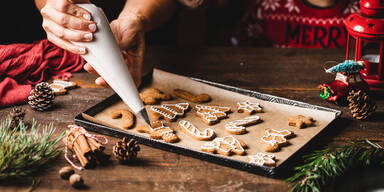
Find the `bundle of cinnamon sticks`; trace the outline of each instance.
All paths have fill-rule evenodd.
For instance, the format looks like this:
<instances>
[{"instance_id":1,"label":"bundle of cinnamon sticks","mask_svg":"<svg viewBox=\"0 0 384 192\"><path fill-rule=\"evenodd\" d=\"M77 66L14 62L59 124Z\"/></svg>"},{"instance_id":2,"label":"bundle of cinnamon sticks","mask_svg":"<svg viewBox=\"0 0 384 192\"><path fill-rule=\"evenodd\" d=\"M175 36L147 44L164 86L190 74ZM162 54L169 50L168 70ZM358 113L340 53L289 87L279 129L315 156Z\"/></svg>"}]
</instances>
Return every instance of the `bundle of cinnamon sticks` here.
<instances>
[{"instance_id":1,"label":"bundle of cinnamon sticks","mask_svg":"<svg viewBox=\"0 0 384 192\"><path fill-rule=\"evenodd\" d=\"M98 143L95 139L88 137L87 137L83 134L81 134L79 130L67 130L67 132L66 137L63 138L63 142L67 145L68 149L72 151L80 162L83 168L92 168L96 166L97 165L101 165L106 164L110 157L110 156L106 154L103 152L105 148L102 144ZM75 141L75 139L77 135L77 139Z\"/></svg>"}]
</instances>

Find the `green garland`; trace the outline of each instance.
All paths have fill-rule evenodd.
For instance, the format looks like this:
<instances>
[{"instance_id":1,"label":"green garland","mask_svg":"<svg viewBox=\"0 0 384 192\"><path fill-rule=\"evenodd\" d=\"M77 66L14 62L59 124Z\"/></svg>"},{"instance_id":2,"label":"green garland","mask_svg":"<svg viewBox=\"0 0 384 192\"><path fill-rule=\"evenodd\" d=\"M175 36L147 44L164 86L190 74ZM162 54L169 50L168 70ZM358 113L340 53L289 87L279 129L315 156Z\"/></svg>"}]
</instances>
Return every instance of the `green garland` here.
<instances>
[{"instance_id":1,"label":"green garland","mask_svg":"<svg viewBox=\"0 0 384 192\"><path fill-rule=\"evenodd\" d=\"M291 177L285 180L292 183L292 192L308 192L306 191L320 192L323 188L329 179L339 176L354 166L367 166L373 163L384 163L383 156L384 149L380 145L371 142L367 140L367 141L354 142L344 146L329 146L325 149L316 151L312 154L304 156L306 164L295 168L296 173Z\"/></svg>"},{"instance_id":2,"label":"green garland","mask_svg":"<svg viewBox=\"0 0 384 192\"><path fill-rule=\"evenodd\" d=\"M45 168L57 158L61 153L60 146L56 144L63 138L64 134L63 132L57 137L52 139L55 130L52 125L46 126L41 129L42 126L33 121L28 132L28 127L21 121L13 129L11 126L11 120L4 120L0 125L0 181L15 179L28 179Z\"/></svg>"}]
</instances>

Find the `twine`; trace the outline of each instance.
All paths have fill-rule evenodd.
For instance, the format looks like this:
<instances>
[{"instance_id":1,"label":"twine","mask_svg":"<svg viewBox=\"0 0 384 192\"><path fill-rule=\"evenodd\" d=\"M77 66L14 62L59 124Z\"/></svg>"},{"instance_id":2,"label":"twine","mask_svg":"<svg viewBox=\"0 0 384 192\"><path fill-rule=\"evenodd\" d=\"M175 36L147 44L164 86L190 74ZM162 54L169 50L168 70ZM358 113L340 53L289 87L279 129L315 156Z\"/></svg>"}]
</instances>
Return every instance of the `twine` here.
<instances>
[{"instance_id":1,"label":"twine","mask_svg":"<svg viewBox=\"0 0 384 192\"><path fill-rule=\"evenodd\" d=\"M74 165L76 164L70 160L68 156L68 146L70 146L73 148L73 146L75 142L80 135L84 135L85 137L94 139L97 142L101 144L105 145L108 143L108 139L105 137L100 135L96 135L88 133L83 127L75 125L68 125L69 131L66 132L65 152L64 156L67 161L70 165L76 169L81 170L85 169L81 166ZM73 132L77 132L73 140L70 145L69 144L68 140L68 136ZM73 157L75 159L79 159L74 152Z\"/></svg>"}]
</instances>

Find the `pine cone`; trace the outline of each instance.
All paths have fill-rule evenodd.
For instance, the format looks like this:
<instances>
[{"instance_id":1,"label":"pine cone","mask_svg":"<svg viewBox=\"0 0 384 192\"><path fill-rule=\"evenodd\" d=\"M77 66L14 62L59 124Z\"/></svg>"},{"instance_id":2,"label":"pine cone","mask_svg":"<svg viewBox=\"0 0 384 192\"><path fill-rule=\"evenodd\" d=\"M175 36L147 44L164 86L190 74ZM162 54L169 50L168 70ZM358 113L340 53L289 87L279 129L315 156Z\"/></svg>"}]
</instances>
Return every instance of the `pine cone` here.
<instances>
[{"instance_id":1,"label":"pine cone","mask_svg":"<svg viewBox=\"0 0 384 192\"><path fill-rule=\"evenodd\" d=\"M23 121L25 114L25 109L21 107L13 107L11 111L8 116L8 117L11 121L10 126L11 129L15 128L19 123L21 121Z\"/></svg>"},{"instance_id":2,"label":"pine cone","mask_svg":"<svg viewBox=\"0 0 384 192\"><path fill-rule=\"evenodd\" d=\"M348 95L347 99L349 103L349 108L354 118L359 119L357 120L362 120L366 119L371 116L376 109L376 105L375 104L370 98L368 94L361 90L357 91L353 90L349 92L349 97Z\"/></svg>"},{"instance_id":3,"label":"pine cone","mask_svg":"<svg viewBox=\"0 0 384 192\"><path fill-rule=\"evenodd\" d=\"M130 162L136 159L138 151L140 151L140 147L137 142L137 141L133 139L129 139L126 137L124 137L123 140L118 141L113 147L113 153L116 159L118 159L120 162L125 163Z\"/></svg>"},{"instance_id":4,"label":"pine cone","mask_svg":"<svg viewBox=\"0 0 384 192\"><path fill-rule=\"evenodd\" d=\"M46 82L41 82L35 86L33 90L31 90L30 95L28 98L29 102L28 102L31 107L36 110L41 111L45 110L51 107L53 102L54 96L53 92L48 83Z\"/></svg>"}]
</instances>

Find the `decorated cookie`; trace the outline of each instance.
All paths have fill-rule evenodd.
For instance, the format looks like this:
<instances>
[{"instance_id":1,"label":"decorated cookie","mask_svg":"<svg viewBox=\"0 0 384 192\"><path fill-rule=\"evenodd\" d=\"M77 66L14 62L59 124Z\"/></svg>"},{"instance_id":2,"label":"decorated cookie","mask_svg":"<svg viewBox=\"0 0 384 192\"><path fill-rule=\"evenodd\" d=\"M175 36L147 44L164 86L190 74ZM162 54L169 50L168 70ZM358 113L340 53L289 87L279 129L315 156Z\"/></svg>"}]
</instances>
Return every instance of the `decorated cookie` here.
<instances>
[{"instance_id":1,"label":"decorated cookie","mask_svg":"<svg viewBox=\"0 0 384 192\"><path fill-rule=\"evenodd\" d=\"M130 111L126 110L115 110L110 113L110 117L113 119L122 118L122 129L126 129L125 130L132 128L135 122L135 117Z\"/></svg>"},{"instance_id":2,"label":"decorated cookie","mask_svg":"<svg viewBox=\"0 0 384 192\"><path fill-rule=\"evenodd\" d=\"M264 136L261 138L263 142L264 142L268 145L267 146L265 149L266 152L275 152L279 150L280 148L280 146L282 146L285 144L287 144L287 138L291 137L295 134L291 131L287 130L279 131L272 129L266 129L265 132Z\"/></svg>"},{"instance_id":3,"label":"decorated cookie","mask_svg":"<svg viewBox=\"0 0 384 192\"><path fill-rule=\"evenodd\" d=\"M303 128L313 126L314 122L313 118L309 117L301 116L303 115L299 115L297 116L293 116L288 118L288 125L291 126L295 126L300 129Z\"/></svg>"},{"instance_id":4,"label":"decorated cookie","mask_svg":"<svg viewBox=\"0 0 384 192\"><path fill-rule=\"evenodd\" d=\"M159 90L155 88L150 88L140 93L139 95L142 100L144 104L148 105L152 105L155 104L159 101L163 101L172 99L172 97L170 95L166 94Z\"/></svg>"},{"instance_id":5,"label":"decorated cookie","mask_svg":"<svg viewBox=\"0 0 384 192\"><path fill-rule=\"evenodd\" d=\"M179 103L175 104L164 104L157 106L151 106L150 109L151 112L156 119L164 119L167 121L175 121L178 116L183 116L185 112L185 111L189 109L189 103Z\"/></svg>"},{"instance_id":6,"label":"decorated cookie","mask_svg":"<svg viewBox=\"0 0 384 192\"><path fill-rule=\"evenodd\" d=\"M247 101L239 102L237 103L238 111L239 113L243 113L243 112L248 114L250 115L257 112L262 112L262 107L258 104L260 103L250 102L249 100L245 100Z\"/></svg>"},{"instance_id":7,"label":"decorated cookie","mask_svg":"<svg viewBox=\"0 0 384 192\"><path fill-rule=\"evenodd\" d=\"M189 121L181 120L180 122L179 120L178 126L182 131L193 138L197 140L208 141L212 140L215 136L215 132L212 129L208 128L207 128L202 131L201 131L198 129L191 123Z\"/></svg>"},{"instance_id":8,"label":"decorated cookie","mask_svg":"<svg viewBox=\"0 0 384 192\"><path fill-rule=\"evenodd\" d=\"M260 122L260 117L255 115L256 116L250 116L243 119L236 120L234 121L228 122L225 126L226 131L231 134L242 134L246 133L246 127L249 126L253 125L259 122Z\"/></svg>"},{"instance_id":9,"label":"decorated cookie","mask_svg":"<svg viewBox=\"0 0 384 192\"><path fill-rule=\"evenodd\" d=\"M62 95L66 93L68 89L76 87L78 85L74 82L70 81L56 80L54 80L50 86L52 90L55 95Z\"/></svg>"},{"instance_id":10,"label":"decorated cookie","mask_svg":"<svg viewBox=\"0 0 384 192\"><path fill-rule=\"evenodd\" d=\"M221 119L223 119L227 117L228 113L232 112L230 111L232 110L228 107L224 107L212 105L196 105L195 108L196 113L195 114L200 117L203 121L204 122L209 125L212 125L216 123Z\"/></svg>"},{"instance_id":11,"label":"decorated cookie","mask_svg":"<svg viewBox=\"0 0 384 192\"><path fill-rule=\"evenodd\" d=\"M178 136L174 133L174 130L169 127L164 125L164 123L160 121L157 121L152 123L152 127L145 126L139 126L135 129L139 132L146 133L150 134L150 138L155 139L161 139L165 141L165 142L172 143L179 141L179 140Z\"/></svg>"},{"instance_id":12,"label":"decorated cookie","mask_svg":"<svg viewBox=\"0 0 384 192\"><path fill-rule=\"evenodd\" d=\"M212 153L216 153L228 156L232 154L233 153L239 155L244 155L245 153L244 147L246 147L246 145L243 141L239 140L232 136L225 136L227 137L220 138L216 138L212 141L204 143L201 147L200 149L203 151Z\"/></svg>"},{"instance_id":13,"label":"decorated cookie","mask_svg":"<svg viewBox=\"0 0 384 192\"><path fill-rule=\"evenodd\" d=\"M204 93L199 95L195 95L187 91L180 89L175 89L173 94L180 98L196 103L201 103L208 102L212 99L211 98L208 94L204 94Z\"/></svg>"},{"instance_id":14,"label":"decorated cookie","mask_svg":"<svg viewBox=\"0 0 384 192\"><path fill-rule=\"evenodd\" d=\"M259 153L255 154L257 155L252 155L248 156L248 162L251 163L261 166L276 166L275 157L274 155L267 154L259 152Z\"/></svg>"}]
</instances>

